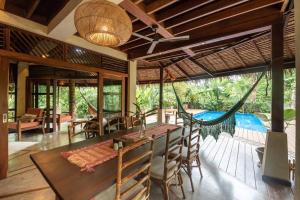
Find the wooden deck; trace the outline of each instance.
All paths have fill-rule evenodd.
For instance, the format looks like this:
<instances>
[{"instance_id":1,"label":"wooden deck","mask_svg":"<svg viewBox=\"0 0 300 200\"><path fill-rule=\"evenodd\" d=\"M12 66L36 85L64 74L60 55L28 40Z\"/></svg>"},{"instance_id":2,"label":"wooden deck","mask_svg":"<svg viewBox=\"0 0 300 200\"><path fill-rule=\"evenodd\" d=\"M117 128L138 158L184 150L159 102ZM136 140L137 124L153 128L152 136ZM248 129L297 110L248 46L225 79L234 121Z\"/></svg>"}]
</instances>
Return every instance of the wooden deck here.
<instances>
[{"instance_id":1,"label":"wooden deck","mask_svg":"<svg viewBox=\"0 0 300 200\"><path fill-rule=\"evenodd\" d=\"M232 137L227 134L222 134L217 142L213 138L209 136L205 141L201 141L201 158L204 177L200 178L199 171L195 168L193 171L193 176L195 188L195 192L192 194L190 185L187 176L184 176L184 188L188 199L198 200L199 199L211 200L216 199L247 199L251 200L266 199L274 199L278 200L287 199L293 199L293 192L291 188L263 182L261 178L261 169L257 166L258 158L255 151L256 145L246 142L249 141L241 137ZM28 141L42 141L38 144L9 156L9 173L7 179L0 181L0 199L16 200L21 199L30 200L34 199L51 200L55 199L54 193L33 164L29 157L30 154L44 149L48 149L67 144L67 135L65 131L58 134L48 134L45 136L35 134L25 138ZM162 199L160 188L154 185L151 189L151 199ZM178 192L174 192L171 199L177 199L174 194ZM77 141L81 140L83 137L79 135ZM172 190L176 191L176 187Z\"/></svg>"}]
</instances>

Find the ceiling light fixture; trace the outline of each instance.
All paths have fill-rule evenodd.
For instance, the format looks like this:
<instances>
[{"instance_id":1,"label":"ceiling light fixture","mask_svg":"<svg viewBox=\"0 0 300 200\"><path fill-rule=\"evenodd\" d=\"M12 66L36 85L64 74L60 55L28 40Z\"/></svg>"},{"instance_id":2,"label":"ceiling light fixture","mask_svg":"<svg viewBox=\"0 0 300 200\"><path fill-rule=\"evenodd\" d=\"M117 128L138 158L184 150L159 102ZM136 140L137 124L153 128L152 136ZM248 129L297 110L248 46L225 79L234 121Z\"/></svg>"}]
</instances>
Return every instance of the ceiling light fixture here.
<instances>
[{"instance_id":1,"label":"ceiling light fixture","mask_svg":"<svg viewBox=\"0 0 300 200\"><path fill-rule=\"evenodd\" d=\"M104 0L92 0L82 4L76 9L74 17L75 26L81 37L90 42L98 45L105 46L114 47L122 45L128 41L132 33L132 24L130 19L126 12L122 8L115 4L111 2Z\"/></svg>"}]
</instances>

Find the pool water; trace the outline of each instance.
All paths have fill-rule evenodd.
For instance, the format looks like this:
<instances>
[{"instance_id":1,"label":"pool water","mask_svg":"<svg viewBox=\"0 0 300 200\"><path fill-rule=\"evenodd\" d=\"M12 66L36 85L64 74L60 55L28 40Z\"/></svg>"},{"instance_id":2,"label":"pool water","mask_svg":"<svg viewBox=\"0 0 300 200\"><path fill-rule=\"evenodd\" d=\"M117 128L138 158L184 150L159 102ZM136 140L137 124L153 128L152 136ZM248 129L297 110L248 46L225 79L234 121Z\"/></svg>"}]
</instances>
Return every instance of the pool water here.
<instances>
[{"instance_id":1,"label":"pool water","mask_svg":"<svg viewBox=\"0 0 300 200\"><path fill-rule=\"evenodd\" d=\"M236 120L236 127L242 128L246 129L260 132L265 133L267 132L267 128L264 125L260 118L259 119L256 115L249 113L237 113L235 114ZM226 112L208 111L203 111L205 112L198 113L192 116L195 118L201 120L199 119L206 120L211 120L219 117L225 113Z\"/></svg>"}]
</instances>

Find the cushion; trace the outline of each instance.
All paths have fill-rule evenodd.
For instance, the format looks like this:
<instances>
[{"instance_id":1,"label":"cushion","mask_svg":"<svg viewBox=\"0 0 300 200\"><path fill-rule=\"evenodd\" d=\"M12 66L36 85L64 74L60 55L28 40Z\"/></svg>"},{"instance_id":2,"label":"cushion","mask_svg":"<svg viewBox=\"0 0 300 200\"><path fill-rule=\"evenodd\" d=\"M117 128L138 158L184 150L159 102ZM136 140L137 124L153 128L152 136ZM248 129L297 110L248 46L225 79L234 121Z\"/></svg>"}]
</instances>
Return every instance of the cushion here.
<instances>
[{"instance_id":1,"label":"cushion","mask_svg":"<svg viewBox=\"0 0 300 200\"><path fill-rule=\"evenodd\" d=\"M163 179L164 171L164 166L165 158L160 156L157 156L153 158L151 166L151 177L162 180ZM173 162L169 163L169 169L172 169L170 170L169 170L167 178L171 177L173 175L176 169L171 167L177 164L176 163L175 161L171 161Z\"/></svg>"},{"instance_id":2,"label":"cushion","mask_svg":"<svg viewBox=\"0 0 300 200\"><path fill-rule=\"evenodd\" d=\"M95 197L93 198L96 200L114 200L115 198L116 190L116 186L114 183L114 185L107 189L102 192ZM125 196L122 200L127 200L131 199L139 192L144 188L142 185L140 185L136 187L134 191L133 191L129 194ZM127 183L122 186L121 191L123 192L130 188L133 185L137 183L137 181L130 179ZM143 199L144 199L144 197L140 198Z\"/></svg>"},{"instance_id":3,"label":"cushion","mask_svg":"<svg viewBox=\"0 0 300 200\"><path fill-rule=\"evenodd\" d=\"M44 110L39 108L28 108L26 113L31 114L33 114L37 116L38 117L43 117L43 114Z\"/></svg>"},{"instance_id":4,"label":"cushion","mask_svg":"<svg viewBox=\"0 0 300 200\"><path fill-rule=\"evenodd\" d=\"M187 159L188 149L187 147L183 146L182 151L182 159L185 160ZM175 155L174 156L179 154L179 149L174 150L171 154L171 155Z\"/></svg>"},{"instance_id":5,"label":"cushion","mask_svg":"<svg viewBox=\"0 0 300 200\"><path fill-rule=\"evenodd\" d=\"M40 125L40 122L39 122L33 121L35 122L21 123L21 129L25 129L32 128L36 127ZM17 122L11 122L13 123L8 123L8 128L11 129L15 129L16 131L17 127Z\"/></svg>"},{"instance_id":6,"label":"cushion","mask_svg":"<svg viewBox=\"0 0 300 200\"><path fill-rule=\"evenodd\" d=\"M60 117L60 121L61 123L66 122L72 121L72 116L70 115L65 114L61 114Z\"/></svg>"},{"instance_id":7,"label":"cushion","mask_svg":"<svg viewBox=\"0 0 300 200\"><path fill-rule=\"evenodd\" d=\"M20 117L21 122L27 123L25 122L31 122L35 121L35 120L37 116L38 115L32 114L25 113L21 118Z\"/></svg>"}]
</instances>

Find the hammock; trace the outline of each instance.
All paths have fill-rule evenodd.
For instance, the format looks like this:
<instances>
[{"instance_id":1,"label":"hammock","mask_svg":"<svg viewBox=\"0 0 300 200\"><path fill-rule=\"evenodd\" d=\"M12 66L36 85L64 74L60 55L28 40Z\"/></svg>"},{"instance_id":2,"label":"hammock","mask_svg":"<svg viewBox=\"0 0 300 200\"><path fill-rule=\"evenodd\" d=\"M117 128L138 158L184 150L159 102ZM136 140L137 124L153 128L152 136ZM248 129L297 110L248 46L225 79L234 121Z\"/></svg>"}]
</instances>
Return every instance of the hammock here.
<instances>
[{"instance_id":1,"label":"hammock","mask_svg":"<svg viewBox=\"0 0 300 200\"><path fill-rule=\"evenodd\" d=\"M88 112L92 117L96 117L97 115L97 108L92 105L85 97L82 93L80 89L79 91L81 96L84 100L86 103L88 107ZM103 109L103 112L106 113L119 113L122 111L116 111Z\"/></svg>"},{"instance_id":2,"label":"hammock","mask_svg":"<svg viewBox=\"0 0 300 200\"><path fill-rule=\"evenodd\" d=\"M254 84L244 96L228 111L221 116L215 119L207 121L195 119L192 114L186 112L182 105L179 97L176 92L173 82L172 81L172 86L174 91L178 106L178 113L179 117L183 118L184 125L192 124L197 126L201 126L200 133L204 139L209 135L211 135L217 140L221 132L226 132L233 136L235 132L235 127L236 123L235 114L243 105L251 93L255 88L266 72L263 72Z\"/></svg>"},{"instance_id":3,"label":"hammock","mask_svg":"<svg viewBox=\"0 0 300 200\"><path fill-rule=\"evenodd\" d=\"M97 115L97 108L96 108L89 102L88 101L84 96L81 91L79 88L79 91L81 96L87 104L88 108L88 112L91 116L96 117Z\"/></svg>"}]
</instances>

